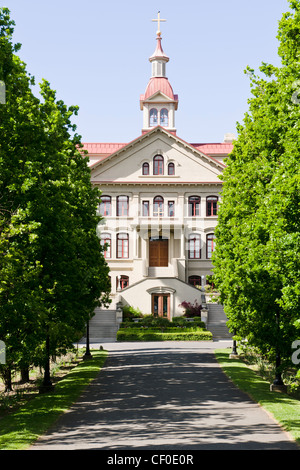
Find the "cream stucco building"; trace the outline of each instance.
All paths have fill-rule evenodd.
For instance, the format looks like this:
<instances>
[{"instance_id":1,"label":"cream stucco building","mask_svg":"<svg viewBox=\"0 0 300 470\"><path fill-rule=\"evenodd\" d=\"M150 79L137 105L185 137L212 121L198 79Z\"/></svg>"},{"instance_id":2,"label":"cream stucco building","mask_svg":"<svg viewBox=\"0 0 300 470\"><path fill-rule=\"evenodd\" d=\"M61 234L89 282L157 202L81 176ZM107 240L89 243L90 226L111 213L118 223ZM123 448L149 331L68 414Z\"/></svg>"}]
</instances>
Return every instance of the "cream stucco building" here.
<instances>
[{"instance_id":1,"label":"cream stucco building","mask_svg":"<svg viewBox=\"0 0 300 470\"><path fill-rule=\"evenodd\" d=\"M140 96L140 108L142 112L142 131L136 139L129 143L85 143L84 147L88 151L90 162L92 183L102 190L102 201L98 210L104 218L98 227L99 238L106 247L105 256L110 268L112 309L119 302L138 308L143 312L170 318L184 314L180 305L182 301L201 302L201 290L197 287L204 284L207 275L212 273L211 255L214 249L214 233L217 222L218 204L222 182L219 178L225 166L225 158L232 149L231 135L220 143L188 143L178 136L175 124L175 117L178 106L178 99L166 75L166 65L169 59L162 49L161 31L157 31L155 52L150 58L152 73L144 94Z\"/></svg>"}]
</instances>

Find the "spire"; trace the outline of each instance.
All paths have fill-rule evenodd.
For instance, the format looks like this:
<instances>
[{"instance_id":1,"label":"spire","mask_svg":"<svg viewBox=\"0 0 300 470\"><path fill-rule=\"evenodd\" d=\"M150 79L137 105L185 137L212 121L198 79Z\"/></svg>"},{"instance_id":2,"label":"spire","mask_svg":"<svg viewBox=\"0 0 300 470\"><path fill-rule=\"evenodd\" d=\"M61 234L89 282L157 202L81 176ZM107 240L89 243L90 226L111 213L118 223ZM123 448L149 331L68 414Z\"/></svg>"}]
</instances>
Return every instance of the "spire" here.
<instances>
[{"instance_id":1,"label":"spire","mask_svg":"<svg viewBox=\"0 0 300 470\"><path fill-rule=\"evenodd\" d=\"M165 65L169 60L169 58L164 52L162 48L161 41L162 41L160 27L160 22L163 21L167 21L164 19L160 19L160 12L158 12L158 18L156 19L151 20L153 21L157 21L158 23L158 27L156 39L157 43L156 48L154 52L150 57L149 60L152 64L152 77L165 77L166 68Z\"/></svg>"},{"instance_id":2,"label":"spire","mask_svg":"<svg viewBox=\"0 0 300 470\"><path fill-rule=\"evenodd\" d=\"M152 128L159 125L167 129L171 132L176 133L175 124L175 112L178 106L178 96L174 94L170 83L166 75L166 64L169 60L169 58L164 52L161 43L162 42L160 27L160 22L165 20L160 18L160 12L158 12L158 18L153 20L158 22L158 29L156 33L156 49L149 59L152 67L152 73L144 94L140 96L140 109L143 110L143 127L142 132L146 132Z\"/></svg>"}]
</instances>

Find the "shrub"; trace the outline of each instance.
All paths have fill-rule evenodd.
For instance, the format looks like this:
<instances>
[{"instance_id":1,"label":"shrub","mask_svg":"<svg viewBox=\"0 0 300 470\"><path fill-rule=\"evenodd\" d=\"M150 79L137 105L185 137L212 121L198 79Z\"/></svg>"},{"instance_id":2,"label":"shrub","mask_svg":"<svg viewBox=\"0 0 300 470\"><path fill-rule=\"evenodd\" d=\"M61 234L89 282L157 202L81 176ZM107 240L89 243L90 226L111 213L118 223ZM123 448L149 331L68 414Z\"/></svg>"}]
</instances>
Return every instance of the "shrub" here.
<instances>
[{"instance_id":1,"label":"shrub","mask_svg":"<svg viewBox=\"0 0 300 470\"><path fill-rule=\"evenodd\" d=\"M189 318L197 316L197 317L200 316L201 318L201 314L202 306L199 304L198 303L196 299L194 304L190 303L192 302L183 301L179 306L185 309L185 313L184 316Z\"/></svg>"},{"instance_id":2,"label":"shrub","mask_svg":"<svg viewBox=\"0 0 300 470\"><path fill-rule=\"evenodd\" d=\"M124 306L122 307L123 313L123 318L126 322L126 320L130 320L133 318L139 318L143 317L142 312L137 308L136 310L134 307L130 306Z\"/></svg>"},{"instance_id":3,"label":"shrub","mask_svg":"<svg viewBox=\"0 0 300 470\"><path fill-rule=\"evenodd\" d=\"M121 329L117 332L117 340L120 341L207 341L212 340L212 333L208 331L204 331L200 329L192 331L171 331L163 332L151 329L147 330L131 328L127 330Z\"/></svg>"}]
</instances>

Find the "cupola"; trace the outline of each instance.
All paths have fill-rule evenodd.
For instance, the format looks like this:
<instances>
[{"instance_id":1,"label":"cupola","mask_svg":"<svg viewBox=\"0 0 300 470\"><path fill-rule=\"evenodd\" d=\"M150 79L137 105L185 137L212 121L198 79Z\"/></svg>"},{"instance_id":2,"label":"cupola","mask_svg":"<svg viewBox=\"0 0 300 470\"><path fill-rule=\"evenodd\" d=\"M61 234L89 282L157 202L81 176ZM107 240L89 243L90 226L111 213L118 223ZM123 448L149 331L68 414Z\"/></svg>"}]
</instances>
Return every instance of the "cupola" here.
<instances>
[{"instance_id":1,"label":"cupola","mask_svg":"<svg viewBox=\"0 0 300 470\"><path fill-rule=\"evenodd\" d=\"M160 21L166 21L160 19L160 12L158 12L158 18L154 20L158 22L158 29L156 39L156 49L149 59L152 73L144 94L140 96L140 108L143 112L143 133L148 131L152 128L158 126L163 127L173 133L176 133L175 124L175 111L178 107L178 95L174 95L172 87L166 75L166 64L169 60L169 58L164 52L161 44L162 40L160 28Z\"/></svg>"}]
</instances>

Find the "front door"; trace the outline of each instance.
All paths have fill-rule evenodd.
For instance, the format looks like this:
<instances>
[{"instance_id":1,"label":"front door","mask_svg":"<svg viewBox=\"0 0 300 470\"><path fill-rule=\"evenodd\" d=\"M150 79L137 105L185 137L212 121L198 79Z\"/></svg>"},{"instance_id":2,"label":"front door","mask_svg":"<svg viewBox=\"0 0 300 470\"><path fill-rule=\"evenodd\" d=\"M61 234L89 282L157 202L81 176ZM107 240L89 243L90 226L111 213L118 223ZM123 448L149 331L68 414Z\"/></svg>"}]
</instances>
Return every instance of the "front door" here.
<instances>
[{"instance_id":1,"label":"front door","mask_svg":"<svg viewBox=\"0 0 300 470\"><path fill-rule=\"evenodd\" d=\"M167 267L168 265L168 240L166 239L155 238L153 239L150 238L149 243L149 266L152 267Z\"/></svg>"},{"instance_id":2,"label":"front door","mask_svg":"<svg viewBox=\"0 0 300 470\"><path fill-rule=\"evenodd\" d=\"M152 313L154 317L162 317L170 319L170 294L152 294Z\"/></svg>"}]
</instances>

